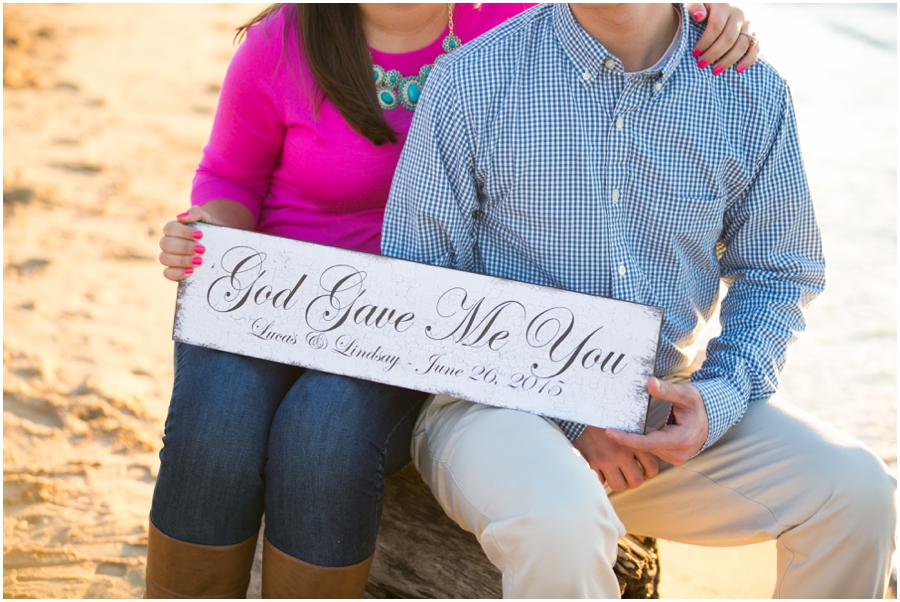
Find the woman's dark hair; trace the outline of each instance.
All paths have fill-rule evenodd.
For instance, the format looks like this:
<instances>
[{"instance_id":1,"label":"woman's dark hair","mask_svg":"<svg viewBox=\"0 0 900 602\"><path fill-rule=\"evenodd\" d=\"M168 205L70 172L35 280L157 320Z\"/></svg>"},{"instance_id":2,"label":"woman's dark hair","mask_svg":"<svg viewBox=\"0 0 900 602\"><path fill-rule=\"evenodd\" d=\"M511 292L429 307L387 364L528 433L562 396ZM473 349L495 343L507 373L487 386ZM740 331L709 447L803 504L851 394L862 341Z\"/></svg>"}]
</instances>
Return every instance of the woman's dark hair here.
<instances>
[{"instance_id":1,"label":"woman's dark hair","mask_svg":"<svg viewBox=\"0 0 900 602\"><path fill-rule=\"evenodd\" d=\"M272 4L237 29L236 40L240 40L251 26L261 22L284 7L286 24L293 19L299 28L285 27L284 48L294 47L299 51L296 39L290 39L298 30L306 59L320 91L338 110L346 122L357 132L379 146L388 141L397 143L397 132L390 127L384 117L375 94L372 64L363 29L361 12L357 4L332 4L303 3L299 4Z\"/></svg>"}]
</instances>

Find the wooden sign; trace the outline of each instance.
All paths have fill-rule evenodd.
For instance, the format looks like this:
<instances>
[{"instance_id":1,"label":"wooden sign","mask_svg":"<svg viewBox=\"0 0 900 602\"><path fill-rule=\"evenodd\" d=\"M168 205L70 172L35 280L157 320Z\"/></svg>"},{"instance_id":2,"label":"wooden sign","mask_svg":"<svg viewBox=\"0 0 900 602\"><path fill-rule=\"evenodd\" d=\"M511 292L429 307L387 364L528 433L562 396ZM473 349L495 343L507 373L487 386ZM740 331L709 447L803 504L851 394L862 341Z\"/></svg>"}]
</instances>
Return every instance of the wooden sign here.
<instances>
[{"instance_id":1,"label":"wooden sign","mask_svg":"<svg viewBox=\"0 0 900 602\"><path fill-rule=\"evenodd\" d=\"M645 384L654 371L663 313L663 309L245 231L199 223L206 249L203 265L179 284L173 338L177 341L283 363L605 427L643 434L649 398Z\"/></svg>"}]
</instances>

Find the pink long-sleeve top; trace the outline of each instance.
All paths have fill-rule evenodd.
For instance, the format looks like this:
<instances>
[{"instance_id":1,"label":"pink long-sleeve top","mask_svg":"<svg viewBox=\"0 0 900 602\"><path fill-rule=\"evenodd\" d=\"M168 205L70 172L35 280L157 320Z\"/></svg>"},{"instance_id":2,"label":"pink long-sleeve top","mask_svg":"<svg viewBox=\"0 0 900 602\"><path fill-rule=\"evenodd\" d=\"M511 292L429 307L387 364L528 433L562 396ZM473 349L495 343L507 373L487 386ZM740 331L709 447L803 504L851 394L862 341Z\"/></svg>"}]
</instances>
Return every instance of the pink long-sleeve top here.
<instances>
[{"instance_id":1,"label":"pink long-sleeve top","mask_svg":"<svg viewBox=\"0 0 900 602\"><path fill-rule=\"evenodd\" d=\"M299 56L293 44L283 45L284 26L296 29L296 22L286 23L283 9L261 23L251 27L228 67L210 137L193 182L192 203L197 206L216 199L230 199L247 207L254 215L259 232L372 253L379 253L383 215L393 175L414 114L401 106L384 113L387 123L399 134L397 143L378 146L353 130L327 99L315 111L316 84L301 50ZM527 4L457 4L454 12L455 32L463 44L533 5ZM420 68L442 53L441 43L450 30L445 30L432 44L409 53L392 54L370 49L374 62L386 70L397 69L404 77L418 74Z\"/></svg>"}]
</instances>

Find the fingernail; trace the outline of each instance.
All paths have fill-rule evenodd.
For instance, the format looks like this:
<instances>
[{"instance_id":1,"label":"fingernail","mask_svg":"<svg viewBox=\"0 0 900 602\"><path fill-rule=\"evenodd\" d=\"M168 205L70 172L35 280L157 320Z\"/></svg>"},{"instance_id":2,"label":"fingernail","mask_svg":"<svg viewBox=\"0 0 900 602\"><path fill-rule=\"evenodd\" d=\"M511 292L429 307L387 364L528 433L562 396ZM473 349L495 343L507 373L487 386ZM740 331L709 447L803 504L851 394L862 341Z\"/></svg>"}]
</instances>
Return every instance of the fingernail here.
<instances>
[{"instance_id":1,"label":"fingernail","mask_svg":"<svg viewBox=\"0 0 900 602\"><path fill-rule=\"evenodd\" d=\"M193 273L193 268L187 267L189 268L184 268L184 270L183 271L185 275L189 275Z\"/></svg>"},{"instance_id":2,"label":"fingernail","mask_svg":"<svg viewBox=\"0 0 900 602\"><path fill-rule=\"evenodd\" d=\"M692 52L692 56L695 58L699 57L703 52L703 50L697 49L696 49Z\"/></svg>"},{"instance_id":3,"label":"fingernail","mask_svg":"<svg viewBox=\"0 0 900 602\"><path fill-rule=\"evenodd\" d=\"M176 216L179 218L187 217L189 214L189 212L184 212L179 214Z\"/></svg>"},{"instance_id":4,"label":"fingernail","mask_svg":"<svg viewBox=\"0 0 900 602\"><path fill-rule=\"evenodd\" d=\"M712 69L714 75L718 75L722 73L725 70L723 66L719 65L715 67Z\"/></svg>"},{"instance_id":5,"label":"fingernail","mask_svg":"<svg viewBox=\"0 0 900 602\"><path fill-rule=\"evenodd\" d=\"M701 59L697 64L698 68L702 69L706 67L709 64L707 60Z\"/></svg>"},{"instance_id":6,"label":"fingernail","mask_svg":"<svg viewBox=\"0 0 900 602\"><path fill-rule=\"evenodd\" d=\"M201 239L203 235L201 231L197 230L195 230L192 235L193 237L194 238L198 240Z\"/></svg>"},{"instance_id":7,"label":"fingernail","mask_svg":"<svg viewBox=\"0 0 900 602\"><path fill-rule=\"evenodd\" d=\"M736 70L738 73L742 73L747 67L746 65L739 65Z\"/></svg>"},{"instance_id":8,"label":"fingernail","mask_svg":"<svg viewBox=\"0 0 900 602\"><path fill-rule=\"evenodd\" d=\"M652 377L652 380L654 381L654 385L657 389L658 388L662 385L661 384L660 380L656 377Z\"/></svg>"},{"instance_id":9,"label":"fingernail","mask_svg":"<svg viewBox=\"0 0 900 602\"><path fill-rule=\"evenodd\" d=\"M194 251L194 252L198 254L202 254L204 253L206 249L203 245L196 245Z\"/></svg>"},{"instance_id":10,"label":"fingernail","mask_svg":"<svg viewBox=\"0 0 900 602\"><path fill-rule=\"evenodd\" d=\"M693 15L693 17L695 21L699 21L703 19L705 15L702 11L696 11Z\"/></svg>"},{"instance_id":11,"label":"fingernail","mask_svg":"<svg viewBox=\"0 0 900 602\"><path fill-rule=\"evenodd\" d=\"M202 258L198 257L193 257L190 262L197 266L200 266L202 263Z\"/></svg>"}]
</instances>

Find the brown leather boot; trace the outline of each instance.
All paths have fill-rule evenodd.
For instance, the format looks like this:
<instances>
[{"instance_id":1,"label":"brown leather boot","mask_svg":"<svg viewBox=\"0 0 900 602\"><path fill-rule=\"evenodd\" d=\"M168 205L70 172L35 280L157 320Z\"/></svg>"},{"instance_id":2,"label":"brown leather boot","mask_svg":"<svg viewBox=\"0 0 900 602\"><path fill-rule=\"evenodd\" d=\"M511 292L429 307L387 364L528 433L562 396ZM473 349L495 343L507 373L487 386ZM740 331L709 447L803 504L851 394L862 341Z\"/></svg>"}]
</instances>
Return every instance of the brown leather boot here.
<instances>
[{"instance_id":1,"label":"brown leather boot","mask_svg":"<svg viewBox=\"0 0 900 602\"><path fill-rule=\"evenodd\" d=\"M268 538L264 538L263 553L262 598L363 598L374 553L360 563L344 567L324 567L306 563L279 550L269 542Z\"/></svg>"},{"instance_id":2,"label":"brown leather boot","mask_svg":"<svg viewBox=\"0 0 900 602\"><path fill-rule=\"evenodd\" d=\"M151 522L149 526L145 598L245 598L257 542L258 533L238 544L222 546L211 546L188 543L174 539L160 532Z\"/></svg>"}]
</instances>

